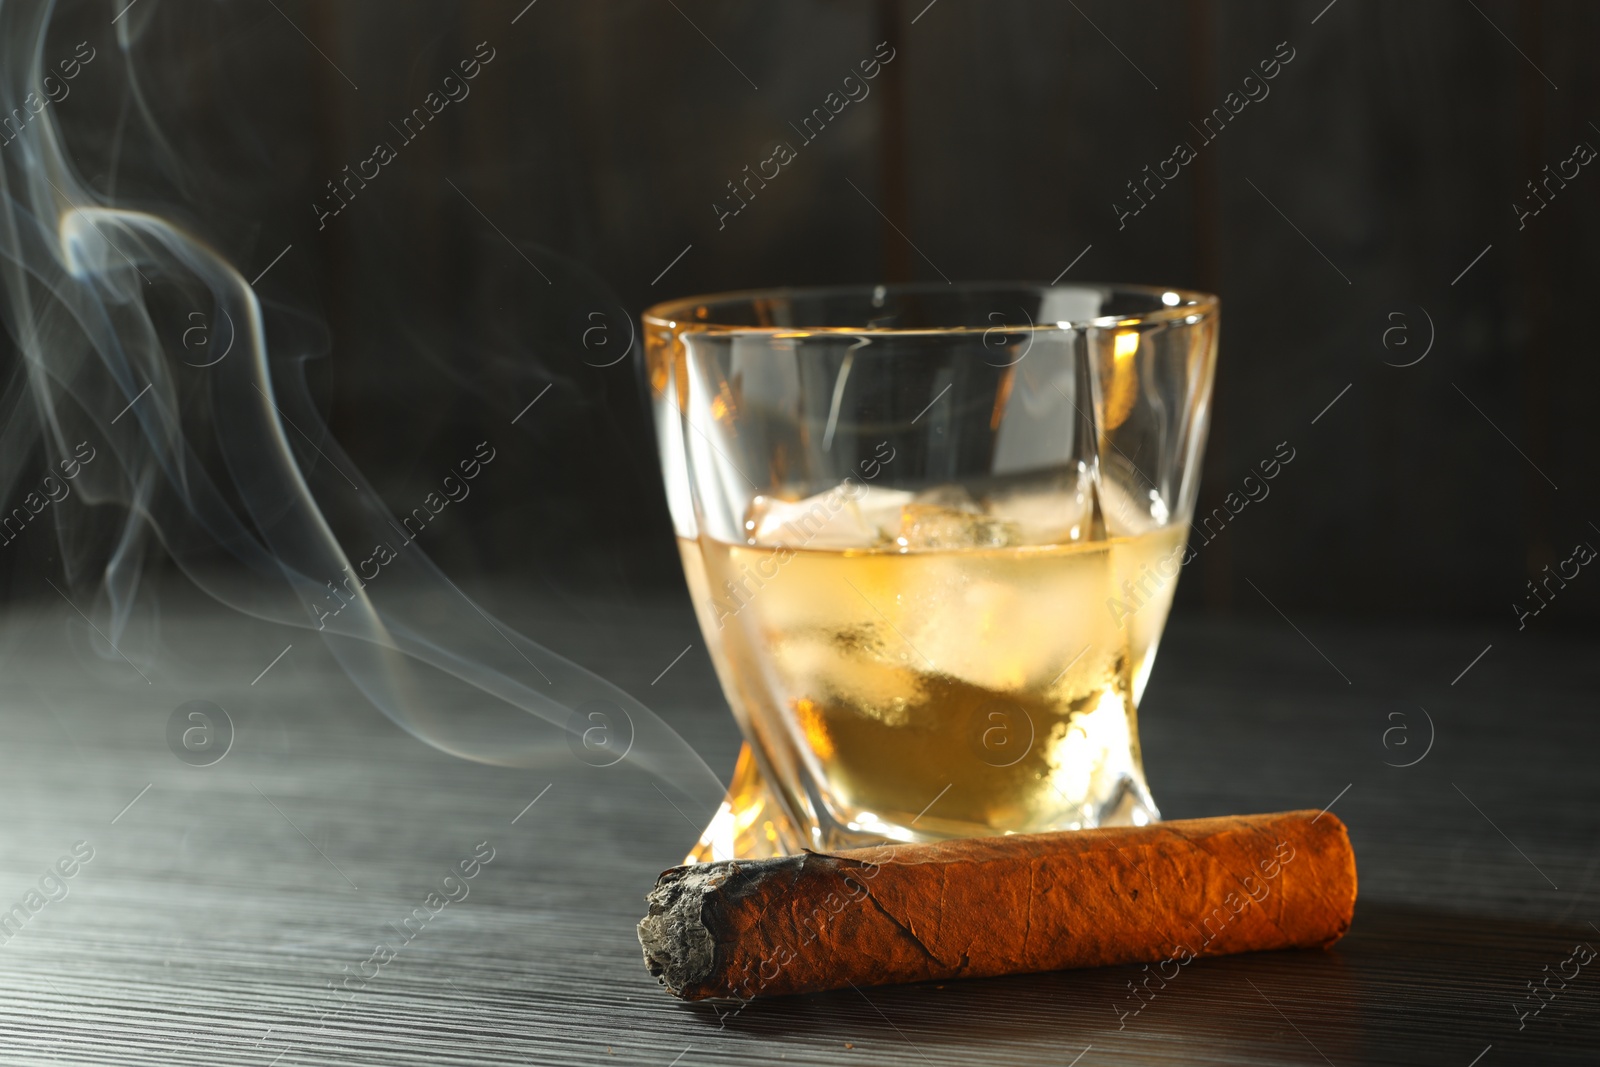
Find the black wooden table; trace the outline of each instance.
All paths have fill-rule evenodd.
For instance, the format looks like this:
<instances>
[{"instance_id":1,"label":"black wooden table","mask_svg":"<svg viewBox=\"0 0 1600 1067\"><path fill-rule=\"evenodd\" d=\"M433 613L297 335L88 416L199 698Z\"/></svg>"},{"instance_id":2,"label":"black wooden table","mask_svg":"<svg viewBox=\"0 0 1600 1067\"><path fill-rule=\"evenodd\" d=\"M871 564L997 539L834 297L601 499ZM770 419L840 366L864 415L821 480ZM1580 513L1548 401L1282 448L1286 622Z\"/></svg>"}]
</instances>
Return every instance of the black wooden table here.
<instances>
[{"instance_id":1,"label":"black wooden table","mask_svg":"<svg viewBox=\"0 0 1600 1067\"><path fill-rule=\"evenodd\" d=\"M655 875L683 855L716 797L695 811L628 764L590 768L547 726L548 758L525 770L473 764L428 747L373 711L313 636L200 606L165 608L157 646L122 647L132 661L91 656L88 627L60 600L6 611L0 658L0 1062L111 1064L799 1064L1470 1064L1593 1063L1600 1057L1600 965L1574 963L1574 945L1600 945L1596 680L1593 643L1502 629L1372 627L1304 619L1225 624L1181 617L1171 626L1144 708L1142 730L1152 786L1167 817L1330 806L1350 824L1362 887L1353 931L1335 950L1197 961L1134 1015L1129 968L892 988L756 1002L732 1019L669 999L645 973L633 929ZM685 604L498 606L515 623L642 697L726 774L738 743ZM237 731L227 756L209 767L186 766L169 748L166 731L174 708L200 698L225 707ZM469 716L478 699L441 684L437 700Z\"/></svg>"}]
</instances>

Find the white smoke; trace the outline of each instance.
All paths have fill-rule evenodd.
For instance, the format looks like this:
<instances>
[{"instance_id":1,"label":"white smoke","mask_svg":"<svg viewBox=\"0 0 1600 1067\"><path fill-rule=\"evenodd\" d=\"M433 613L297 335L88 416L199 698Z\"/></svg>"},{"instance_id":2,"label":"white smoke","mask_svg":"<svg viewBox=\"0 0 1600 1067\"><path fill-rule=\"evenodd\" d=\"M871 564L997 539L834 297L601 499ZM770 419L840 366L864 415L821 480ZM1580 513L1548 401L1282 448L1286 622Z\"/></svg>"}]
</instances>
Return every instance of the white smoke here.
<instances>
[{"instance_id":1,"label":"white smoke","mask_svg":"<svg viewBox=\"0 0 1600 1067\"><path fill-rule=\"evenodd\" d=\"M621 689L510 629L474 604L405 532L323 424L301 373L306 352L269 351L264 307L245 278L201 237L150 211L118 206L115 169L92 187L76 170L55 98L62 95L59 59L78 55L76 40L63 44L50 34L54 4L0 0L0 125L10 139L0 147L0 312L16 353L16 368L0 395L0 498L10 508L37 477L39 457L54 472L86 441L96 454L71 481L75 498L55 515L65 580L114 646L130 625L148 559L162 552L200 589L223 605L261 619L316 631L372 703L419 738L462 757L503 765L526 765L550 748L551 729L525 719L507 736L469 732L419 698L418 665L443 671L522 712L571 732L573 708L608 700L632 719L627 758L702 801L722 791L713 772L669 726ZM114 136L174 156L145 104L132 48L160 0L144 0L111 25L115 38L85 43L94 52L79 80L121 78L123 106ZM192 315L210 331L204 350L185 343ZM364 582L357 569L387 544L380 574Z\"/></svg>"}]
</instances>

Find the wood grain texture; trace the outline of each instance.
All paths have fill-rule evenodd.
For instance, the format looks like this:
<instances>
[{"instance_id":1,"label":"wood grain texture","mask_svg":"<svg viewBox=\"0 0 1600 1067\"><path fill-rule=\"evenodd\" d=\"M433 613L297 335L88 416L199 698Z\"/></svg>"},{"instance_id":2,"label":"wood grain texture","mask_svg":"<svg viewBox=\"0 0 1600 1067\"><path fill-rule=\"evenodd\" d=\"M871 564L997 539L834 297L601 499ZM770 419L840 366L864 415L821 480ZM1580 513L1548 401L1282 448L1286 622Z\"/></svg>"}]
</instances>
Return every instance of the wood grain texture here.
<instances>
[{"instance_id":1,"label":"wood grain texture","mask_svg":"<svg viewBox=\"0 0 1600 1067\"><path fill-rule=\"evenodd\" d=\"M94 858L0 950L0 1059L9 1064L650 1064L770 1063L1107 1064L1471 1064L1541 1063L1588 1063L1600 1034L1600 975L1586 969L1519 1033L1513 1005L1579 941L1598 944L1594 697L1600 669L1584 645L1531 638L1519 644L1475 631L1383 629L1294 620L1353 681L1348 686L1290 626L1172 625L1153 679L1141 725L1153 790L1167 817L1333 805L1349 826L1363 878L1354 927L1334 949L1196 961L1134 1015L1135 966L757 1001L731 1017L669 1000L643 970L634 929L646 890L687 848L715 797L666 789L628 766L588 768L548 726L548 760L523 771L470 764L433 750L374 713L310 636L169 602L159 649L123 645L154 683L146 686L121 659L90 656L84 626L60 601L10 610L0 634L0 905L20 900L77 840L92 843ZM534 604L497 592L509 617L641 695L725 772L737 742L685 604ZM346 1006L327 990L371 955L481 841L496 855ZM239 728L233 751L208 769L179 764L163 739L171 709L191 698L221 703ZM428 697L453 715L474 716L482 702L443 683ZM1449 681L1493 637L1496 647L1454 686ZM654 686L649 683L690 641L695 648ZM1432 715L1436 740L1419 763L1428 732L1419 705ZM253 686L249 682L290 641L294 647Z\"/></svg>"}]
</instances>

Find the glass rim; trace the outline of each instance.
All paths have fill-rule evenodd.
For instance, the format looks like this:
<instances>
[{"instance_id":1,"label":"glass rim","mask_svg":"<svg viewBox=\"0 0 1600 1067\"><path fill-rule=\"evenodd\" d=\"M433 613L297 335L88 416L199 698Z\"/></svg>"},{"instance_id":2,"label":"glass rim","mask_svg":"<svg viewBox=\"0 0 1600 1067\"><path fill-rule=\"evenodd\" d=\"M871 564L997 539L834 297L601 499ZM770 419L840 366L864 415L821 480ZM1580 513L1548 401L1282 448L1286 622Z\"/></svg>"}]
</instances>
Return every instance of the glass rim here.
<instances>
[{"instance_id":1,"label":"glass rim","mask_svg":"<svg viewBox=\"0 0 1600 1067\"><path fill-rule=\"evenodd\" d=\"M1124 283L1074 282L1061 284L1023 281L964 281L951 283L924 282L871 284L865 283L816 286L785 286L717 292L671 299L650 306L640 316L647 327L678 329L680 325L698 332L769 335L799 338L814 335L875 335L928 336L978 334L997 329L1013 332L1056 332L1092 328L1127 328L1176 322L1191 324L1219 315L1220 299L1214 294L1183 288ZM1004 292L1043 293L1061 291L1132 294L1163 302L1149 311L1043 322L907 327L862 325L852 326L766 326L716 321L715 309L802 297L868 296L877 301L891 294L940 294L956 292ZM1176 304L1164 303L1168 293L1177 296Z\"/></svg>"}]
</instances>

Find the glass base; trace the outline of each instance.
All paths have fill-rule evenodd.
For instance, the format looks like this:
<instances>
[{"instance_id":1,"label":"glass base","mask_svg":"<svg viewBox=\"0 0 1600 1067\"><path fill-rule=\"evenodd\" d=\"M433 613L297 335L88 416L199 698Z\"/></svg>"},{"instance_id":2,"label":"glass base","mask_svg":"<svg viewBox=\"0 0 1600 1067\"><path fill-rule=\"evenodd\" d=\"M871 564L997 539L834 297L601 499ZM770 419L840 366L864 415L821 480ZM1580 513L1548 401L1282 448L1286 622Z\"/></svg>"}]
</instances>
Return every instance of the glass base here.
<instances>
[{"instance_id":1,"label":"glass base","mask_svg":"<svg viewBox=\"0 0 1600 1067\"><path fill-rule=\"evenodd\" d=\"M761 859L797 853L807 846L808 837L787 812L784 804L771 790L758 766L750 746L747 742L742 745L727 795L684 863L692 864L735 859Z\"/></svg>"},{"instance_id":2,"label":"glass base","mask_svg":"<svg viewBox=\"0 0 1600 1067\"><path fill-rule=\"evenodd\" d=\"M787 806L767 782L747 741L741 749L727 795L684 863L693 864L734 859L761 859L794 854L804 849L840 849L878 845L890 841L935 840L947 835L920 833L896 827L885 833L863 833L832 824L827 827L803 826L789 814ZM1160 820L1159 812L1142 778L1125 776L1102 803L1045 830L1073 830L1100 827L1146 825Z\"/></svg>"}]
</instances>

